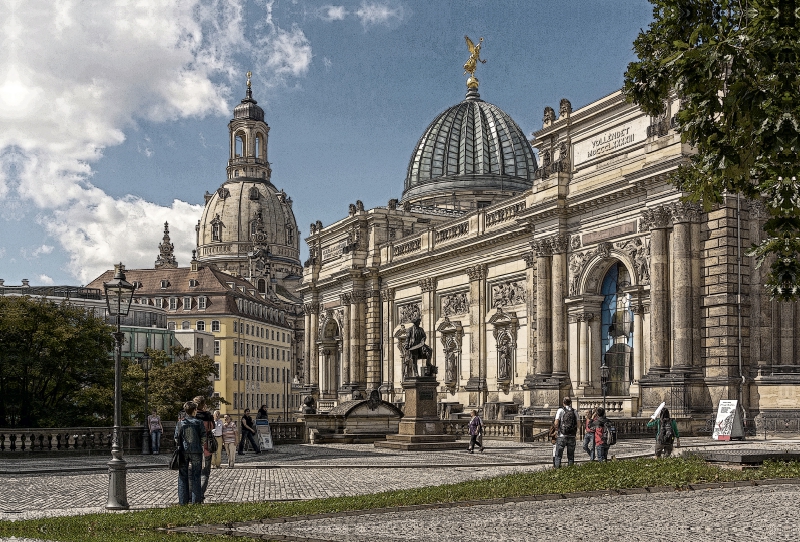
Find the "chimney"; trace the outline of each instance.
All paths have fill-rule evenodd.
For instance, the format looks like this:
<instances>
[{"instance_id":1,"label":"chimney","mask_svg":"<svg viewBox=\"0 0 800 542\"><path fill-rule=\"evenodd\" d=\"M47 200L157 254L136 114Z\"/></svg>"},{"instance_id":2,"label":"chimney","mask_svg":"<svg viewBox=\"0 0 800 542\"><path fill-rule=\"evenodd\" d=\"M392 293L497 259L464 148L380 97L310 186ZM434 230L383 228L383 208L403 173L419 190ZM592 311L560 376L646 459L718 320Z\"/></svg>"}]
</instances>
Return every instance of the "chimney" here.
<instances>
[{"instance_id":1,"label":"chimney","mask_svg":"<svg viewBox=\"0 0 800 542\"><path fill-rule=\"evenodd\" d=\"M30 287L29 283L29 279L23 279L22 282L22 287Z\"/></svg>"},{"instance_id":2,"label":"chimney","mask_svg":"<svg viewBox=\"0 0 800 542\"><path fill-rule=\"evenodd\" d=\"M0 287L4 287L4 279L0 279Z\"/></svg>"}]
</instances>

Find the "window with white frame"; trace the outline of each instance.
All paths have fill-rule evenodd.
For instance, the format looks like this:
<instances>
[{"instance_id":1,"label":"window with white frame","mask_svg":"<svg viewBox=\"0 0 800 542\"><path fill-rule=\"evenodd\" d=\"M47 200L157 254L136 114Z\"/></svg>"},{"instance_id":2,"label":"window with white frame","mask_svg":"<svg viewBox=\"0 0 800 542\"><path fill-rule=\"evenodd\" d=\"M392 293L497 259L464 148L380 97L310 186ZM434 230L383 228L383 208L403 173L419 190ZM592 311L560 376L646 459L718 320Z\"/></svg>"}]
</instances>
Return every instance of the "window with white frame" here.
<instances>
[{"instance_id":1,"label":"window with white frame","mask_svg":"<svg viewBox=\"0 0 800 542\"><path fill-rule=\"evenodd\" d=\"M220 321L212 320L211 323L211 331L214 332L220 332Z\"/></svg>"},{"instance_id":2,"label":"window with white frame","mask_svg":"<svg viewBox=\"0 0 800 542\"><path fill-rule=\"evenodd\" d=\"M191 309L192 303L192 298L187 296L183 298L183 310L187 311Z\"/></svg>"},{"instance_id":3,"label":"window with white frame","mask_svg":"<svg viewBox=\"0 0 800 542\"><path fill-rule=\"evenodd\" d=\"M205 322L201 320L196 322L196 327L197 331L205 331Z\"/></svg>"},{"instance_id":4,"label":"window with white frame","mask_svg":"<svg viewBox=\"0 0 800 542\"><path fill-rule=\"evenodd\" d=\"M207 305L207 298L204 296L200 296L198 299L198 308L201 310L205 310Z\"/></svg>"},{"instance_id":5,"label":"window with white frame","mask_svg":"<svg viewBox=\"0 0 800 542\"><path fill-rule=\"evenodd\" d=\"M220 355L221 349L219 340L215 340L214 343L214 355Z\"/></svg>"},{"instance_id":6,"label":"window with white frame","mask_svg":"<svg viewBox=\"0 0 800 542\"><path fill-rule=\"evenodd\" d=\"M220 380L220 365L219 363L215 363L214 366L216 371L215 380ZM217 346L215 343L215 350Z\"/></svg>"},{"instance_id":7,"label":"window with white frame","mask_svg":"<svg viewBox=\"0 0 800 542\"><path fill-rule=\"evenodd\" d=\"M169 310L176 310L177 308L177 298L173 297L172 296L169 300Z\"/></svg>"}]
</instances>

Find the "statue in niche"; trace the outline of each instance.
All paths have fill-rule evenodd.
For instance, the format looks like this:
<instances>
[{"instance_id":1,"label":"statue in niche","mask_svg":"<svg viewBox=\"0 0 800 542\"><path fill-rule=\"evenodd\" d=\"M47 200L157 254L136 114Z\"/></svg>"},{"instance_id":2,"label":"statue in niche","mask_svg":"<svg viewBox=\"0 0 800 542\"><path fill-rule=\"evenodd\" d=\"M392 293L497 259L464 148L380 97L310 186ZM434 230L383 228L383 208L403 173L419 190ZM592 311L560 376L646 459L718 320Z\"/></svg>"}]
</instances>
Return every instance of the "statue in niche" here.
<instances>
[{"instance_id":1,"label":"statue in niche","mask_svg":"<svg viewBox=\"0 0 800 542\"><path fill-rule=\"evenodd\" d=\"M457 354L457 349L458 347L455 338L452 336L448 336L445 342L445 384L455 384L458 379Z\"/></svg>"},{"instance_id":2,"label":"statue in niche","mask_svg":"<svg viewBox=\"0 0 800 542\"><path fill-rule=\"evenodd\" d=\"M497 347L498 361L498 381L510 381L512 371L511 364L512 352L511 339L507 333L502 333L498 341Z\"/></svg>"},{"instance_id":3,"label":"statue in niche","mask_svg":"<svg viewBox=\"0 0 800 542\"><path fill-rule=\"evenodd\" d=\"M432 349L426 343L426 336L425 332L420 325L421 319L416 317L413 321L413 326L409 330L406 338L405 349L408 353L414 376L434 376L436 372L434 368L431 364ZM418 362L423 359L426 364L422 367L418 367Z\"/></svg>"}]
</instances>

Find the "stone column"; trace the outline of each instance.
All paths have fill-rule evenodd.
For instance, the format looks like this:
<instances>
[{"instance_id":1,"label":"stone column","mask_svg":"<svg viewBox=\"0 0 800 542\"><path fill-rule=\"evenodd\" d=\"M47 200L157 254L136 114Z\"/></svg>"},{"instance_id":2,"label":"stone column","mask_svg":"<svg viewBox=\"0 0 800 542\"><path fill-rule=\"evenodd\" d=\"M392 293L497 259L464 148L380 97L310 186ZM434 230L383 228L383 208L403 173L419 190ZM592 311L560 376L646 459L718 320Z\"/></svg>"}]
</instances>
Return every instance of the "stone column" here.
<instances>
[{"instance_id":1,"label":"stone column","mask_svg":"<svg viewBox=\"0 0 800 542\"><path fill-rule=\"evenodd\" d=\"M526 298L527 350L527 367L525 381L525 387L531 387L533 376L536 372L536 271L535 267L536 259L535 255L531 251L523 256L526 264L526 289L527 293Z\"/></svg>"},{"instance_id":2,"label":"stone column","mask_svg":"<svg viewBox=\"0 0 800 542\"><path fill-rule=\"evenodd\" d=\"M373 275L370 279L370 289L365 292L366 297L364 306L365 310L365 349L366 361L365 365L366 371L366 388L368 392L379 389L381 382L381 355L380 332L381 314L380 293L378 287L378 280L377 275Z\"/></svg>"},{"instance_id":3,"label":"stone column","mask_svg":"<svg viewBox=\"0 0 800 542\"><path fill-rule=\"evenodd\" d=\"M564 301L568 294L567 283L567 250L569 246L569 235L558 235L552 238L552 299L552 356L553 362L552 371L554 376L566 376L568 372L567 357L567 315Z\"/></svg>"},{"instance_id":4,"label":"stone column","mask_svg":"<svg viewBox=\"0 0 800 542\"><path fill-rule=\"evenodd\" d=\"M589 363L587 364L589 372L588 379L596 389L600 390L600 377L599 368L602 362L601 355L602 344L600 335L601 325L601 319L599 313L589 320Z\"/></svg>"},{"instance_id":5,"label":"stone column","mask_svg":"<svg viewBox=\"0 0 800 542\"><path fill-rule=\"evenodd\" d=\"M342 328L340 331L342 338L342 388L346 390L352 382L351 375L351 365L352 361L351 346L351 293L344 293L340 295L340 301L343 307Z\"/></svg>"},{"instance_id":6,"label":"stone column","mask_svg":"<svg viewBox=\"0 0 800 542\"><path fill-rule=\"evenodd\" d=\"M593 316L590 312L578 315L579 332L578 341L578 351L579 381L580 386L586 386L590 385L589 374L589 365L590 361L589 352L589 322Z\"/></svg>"},{"instance_id":7,"label":"stone column","mask_svg":"<svg viewBox=\"0 0 800 542\"><path fill-rule=\"evenodd\" d=\"M702 315L702 293L703 289L701 261L701 251L702 247L701 230L702 210L698 205L692 215L691 230L691 254L692 276L692 319L693 323L692 330L692 350L693 366L698 367L703 365L702 354L702 335L701 330L703 326Z\"/></svg>"},{"instance_id":8,"label":"stone column","mask_svg":"<svg viewBox=\"0 0 800 542\"><path fill-rule=\"evenodd\" d=\"M359 348L358 337L359 330L358 309L358 292L350 292L349 300L350 302L349 314L350 318L349 322L349 352L350 356L349 369L349 383L351 387L355 387L358 381Z\"/></svg>"},{"instance_id":9,"label":"stone column","mask_svg":"<svg viewBox=\"0 0 800 542\"><path fill-rule=\"evenodd\" d=\"M692 250L691 241L691 222L693 215L692 205L679 202L672 205L673 233L673 247L672 260L673 264L672 311L673 347L673 369L680 371L693 365L693 306L692 267L691 254Z\"/></svg>"},{"instance_id":10,"label":"stone column","mask_svg":"<svg viewBox=\"0 0 800 542\"><path fill-rule=\"evenodd\" d=\"M536 254L536 348L537 363L536 370L536 375L551 375L553 368L552 360L551 329L552 294L551 289L551 265L552 247L549 240L538 240L533 242L533 249Z\"/></svg>"},{"instance_id":11,"label":"stone column","mask_svg":"<svg viewBox=\"0 0 800 542\"><path fill-rule=\"evenodd\" d=\"M424 279L419 280L418 283L422 293L421 312L421 324L426 334L426 344L432 348L432 354L431 363L435 365L436 357L436 351L435 308L435 292L437 280L433 277L429 277Z\"/></svg>"},{"instance_id":12,"label":"stone column","mask_svg":"<svg viewBox=\"0 0 800 542\"><path fill-rule=\"evenodd\" d=\"M312 339L311 314L312 303L305 303L303 308L304 310L304 326L303 349L303 383L306 385L310 385L310 374L311 366L312 348L311 337Z\"/></svg>"},{"instance_id":13,"label":"stone column","mask_svg":"<svg viewBox=\"0 0 800 542\"><path fill-rule=\"evenodd\" d=\"M633 382L638 383L642 376L643 372L643 362L644 358L643 354L644 344L643 322L644 306L638 303L632 305L633 319Z\"/></svg>"},{"instance_id":14,"label":"stone column","mask_svg":"<svg viewBox=\"0 0 800 542\"><path fill-rule=\"evenodd\" d=\"M320 306L317 295L312 297L312 302L309 307L310 313L310 328L307 330L309 346L310 344L309 353L310 363L307 384L313 388L319 388L319 362L320 354L317 347L318 331L318 317Z\"/></svg>"},{"instance_id":15,"label":"stone column","mask_svg":"<svg viewBox=\"0 0 800 542\"><path fill-rule=\"evenodd\" d=\"M661 206L643 211L644 224L651 230L651 310L650 314L651 328L651 354L650 373L663 373L669 370L670 363L669 350L670 333L669 316L669 273L668 230L671 214L668 208Z\"/></svg>"},{"instance_id":16,"label":"stone column","mask_svg":"<svg viewBox=\"0 0 800 542\"><path fill-rule=\"evenodd\" d=\"M384 371L384 381L385 393L388 395L387 400L391 402L394 396L395 382L394 366L395 360L395 353L393 331L395 326L394 319L394 288L386 288L381 291L381 295L383 302L383 317L384 335L383 339L384 357L386 361Z\"/></svg>"},{"instance_id":17,"label":"stone column","mask_svg":"<svg viewBox=\"0 0 800 542\"><path fill-rule=\"evenodd\" d=\"M469 300L469 315L471 339L470 344L470 376L465 389L471 392L479 392L475 397L475 402L470 398L470 403L477 405L481 404L482 395L486 392L486 364L485 353L486 349L485 328L485 280L488 267L484 264L478 264L466 269L470 281Z\"/></svg>"}]
</instances>

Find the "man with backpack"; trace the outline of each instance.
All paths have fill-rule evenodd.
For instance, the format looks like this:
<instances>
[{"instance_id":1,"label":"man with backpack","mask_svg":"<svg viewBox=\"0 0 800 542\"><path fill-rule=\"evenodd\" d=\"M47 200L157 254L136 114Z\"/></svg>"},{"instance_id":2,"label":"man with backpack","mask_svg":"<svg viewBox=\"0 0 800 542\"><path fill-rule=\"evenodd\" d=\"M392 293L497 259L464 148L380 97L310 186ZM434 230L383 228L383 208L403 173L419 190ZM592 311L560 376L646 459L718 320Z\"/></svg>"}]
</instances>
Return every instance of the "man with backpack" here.
<instances>
[{"instance_id":1,"label":"man with backpack","mask_svg":"<svg viewBox=\"0 0 800 542\"><path fill-rule=\"evenodd\" d=\"M656 433L655 456L658 460L663 454L666 458L671 455L673 450L673 446L680 447L680 443L678 429L675 420L671 419L667 408L663 408L659 417L648 422L647 427L656 427Z\"/></svg>"},{"instance_id":2,"label":"man with backpack","mask_svg":"<svg viewBox=\"0 0 800 542\"><path fill-rule=\"evenodd\" d=\"M571 398L565 397L562 402L563 406L559 408L556 414L554 423L558 430L554 455L554 468L560 468L564 450L565 448L567 452L568 466L574 465L574 455L576 444L576 437L578 426L578 419L576 411L571 406Z\"/></svg>"}]
</instances>

